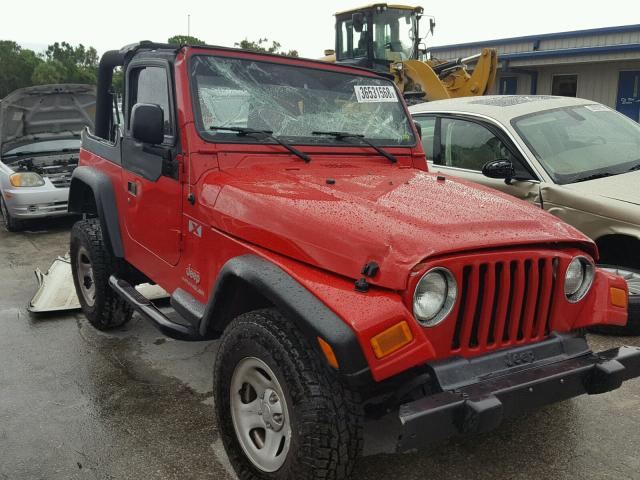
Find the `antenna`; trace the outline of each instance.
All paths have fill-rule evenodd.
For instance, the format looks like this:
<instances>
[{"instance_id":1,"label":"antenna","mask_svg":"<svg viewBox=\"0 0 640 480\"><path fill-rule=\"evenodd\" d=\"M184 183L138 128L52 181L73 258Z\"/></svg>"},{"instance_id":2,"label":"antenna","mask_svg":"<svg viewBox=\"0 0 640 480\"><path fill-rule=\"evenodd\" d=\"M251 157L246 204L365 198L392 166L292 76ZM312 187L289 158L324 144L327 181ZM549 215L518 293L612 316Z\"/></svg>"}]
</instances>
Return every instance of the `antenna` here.
<instances>
[{"instance_id":1,"label":"antenna","mask_svg":"<svg viewBox=\"0 0 640 480\"><path fill-rule=\"evenodd\" d=\"M188 31L187 35L190 36L190 14L187 15L188 19L187 18L188 22L188 27L187 31Z\"/></svg>"}]
</instances>

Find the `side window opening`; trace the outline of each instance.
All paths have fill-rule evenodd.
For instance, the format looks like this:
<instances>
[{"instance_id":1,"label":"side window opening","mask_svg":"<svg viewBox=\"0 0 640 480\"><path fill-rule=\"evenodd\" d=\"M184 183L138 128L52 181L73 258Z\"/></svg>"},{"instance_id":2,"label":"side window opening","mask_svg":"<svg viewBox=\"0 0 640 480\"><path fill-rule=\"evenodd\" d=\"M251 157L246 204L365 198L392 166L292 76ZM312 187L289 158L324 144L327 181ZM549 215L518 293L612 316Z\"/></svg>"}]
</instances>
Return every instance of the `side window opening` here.
<instances>
[{"instance_id":1,"label":"side window opening","mask_svg":"<svg viewBox=\"0 0 640 480\"><path fill-rule=\"evenodd\" d=\"M160 106L164 113L164 132L165 136L173 136L174 134L171 113L169 89L167 71L162 67L151 66L134 69L130 77L131 91L127 118L129 123L131 118L131 110L136 103L143 103L156 104Z\"/></svg>"},{"instance_id":2,"label":"side window opening","mask_svg":"<svg viewBox=\"0 0 640 480\"><path fill-rule=\"evenodd\" d=\"M531 174L526 170L519 160L511 151L504 142L485 127L477 123L460 119L444 118L441 121L441 142L442 164L448 166L481 172L486 163L499 160L510 160L514 165L518 178L531 178Z\"/></svg>"},{"instance_id":3,"label":"side window opening","mask_svg":"<svg viewBox=\"0 0 640 480\"><path fill-rule=\"evenodd\" d=\"M436 124L436 117L432 116L417 116L413 119L421 126L422 134L421 138L424 151L428 160L434 160L434 144Z\"/></svg>"}]
</instances>

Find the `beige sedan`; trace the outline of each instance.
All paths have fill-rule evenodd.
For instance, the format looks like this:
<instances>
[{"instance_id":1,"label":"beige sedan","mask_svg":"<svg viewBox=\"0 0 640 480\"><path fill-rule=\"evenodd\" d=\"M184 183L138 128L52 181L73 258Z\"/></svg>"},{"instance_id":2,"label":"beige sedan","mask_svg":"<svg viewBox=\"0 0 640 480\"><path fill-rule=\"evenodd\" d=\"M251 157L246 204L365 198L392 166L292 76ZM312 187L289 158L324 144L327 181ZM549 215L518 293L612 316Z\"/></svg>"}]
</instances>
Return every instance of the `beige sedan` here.
<instances>
[{"instance_id":1,"label":"beige sedan","mask_svg":"<svg viewBox=\"0 0 640 480\"><path fill-rule=\"evenodd\" d=\"M415 120L421 126L423 143L432 171L457 176L495 188L537 205L577 228L596 241L600 251L600 265L616 269L628 281L630 293L630 321L624 333L640 334L640 124L605 106L588 100L545 96L485 96L436 101L410 107Z\"/></svg>"}]
</instances>

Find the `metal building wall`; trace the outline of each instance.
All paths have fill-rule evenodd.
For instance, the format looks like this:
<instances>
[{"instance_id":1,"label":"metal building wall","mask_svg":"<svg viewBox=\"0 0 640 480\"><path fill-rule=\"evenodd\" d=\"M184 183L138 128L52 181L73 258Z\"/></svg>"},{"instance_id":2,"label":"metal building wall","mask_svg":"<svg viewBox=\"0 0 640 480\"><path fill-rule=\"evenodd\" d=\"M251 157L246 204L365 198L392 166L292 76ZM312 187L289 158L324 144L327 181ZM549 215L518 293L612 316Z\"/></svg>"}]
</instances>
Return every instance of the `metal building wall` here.
<instances>
[{"instance_id":1,"label":"metal building wall","mask_svg":"<svg viewBox=\"0 0 640 480\"><path fill-rule=\"evenodd\" d=\"M552 94L552 77L557 74L574 74L578 75L577 86L577 96L599 102L614 108L616 107L619 72L626 70L640 70L640 62L611 62L595 64L556 65L540 67L538 77L538 94Z\"/></svg>"}]
</instances>

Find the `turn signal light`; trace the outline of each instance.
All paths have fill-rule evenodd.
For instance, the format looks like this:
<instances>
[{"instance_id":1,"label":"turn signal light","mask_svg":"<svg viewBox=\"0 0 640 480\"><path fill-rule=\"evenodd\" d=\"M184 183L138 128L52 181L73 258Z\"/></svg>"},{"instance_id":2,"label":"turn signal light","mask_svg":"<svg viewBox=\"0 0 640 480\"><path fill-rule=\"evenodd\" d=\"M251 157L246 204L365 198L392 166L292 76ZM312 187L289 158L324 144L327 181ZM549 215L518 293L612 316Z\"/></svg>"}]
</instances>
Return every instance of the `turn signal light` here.
<instances>
[{"instance_id":1,"label":"turn signal light","mask_svg":"<svg viewBox=\"0 0 640 480\"><path fill-rule=\"evenodd\" d=\"M413 340L413 335L406 321L402 321L388 329L375 336L371 340L371 344L375 354L378 359L383 358L398 350L408 344Z\"/></svg>"},{"instance_id":2,"label":"turn signal light","mask_svg":"<svg viewBox=\"0 0 640 480\"><path fill-rule=\"evenodd\" d=\"M612 305L618 307L627 309L628 305L628 299L627 292L623 289L618 288L614 287L610 287L610 300Z\"/></svg>"},{"instance_id":3,"label":"turn signal light","mask_svg":"<svg viewBox=\"0 0 640 480\"><path fill-rule=\"evenodd\" d=\"M322 351L326 359L330 366L337 370L339 369L339 364L336 356L331 346L323 339L317 336L317 340Z\"/></svg>"}]
</instances>

